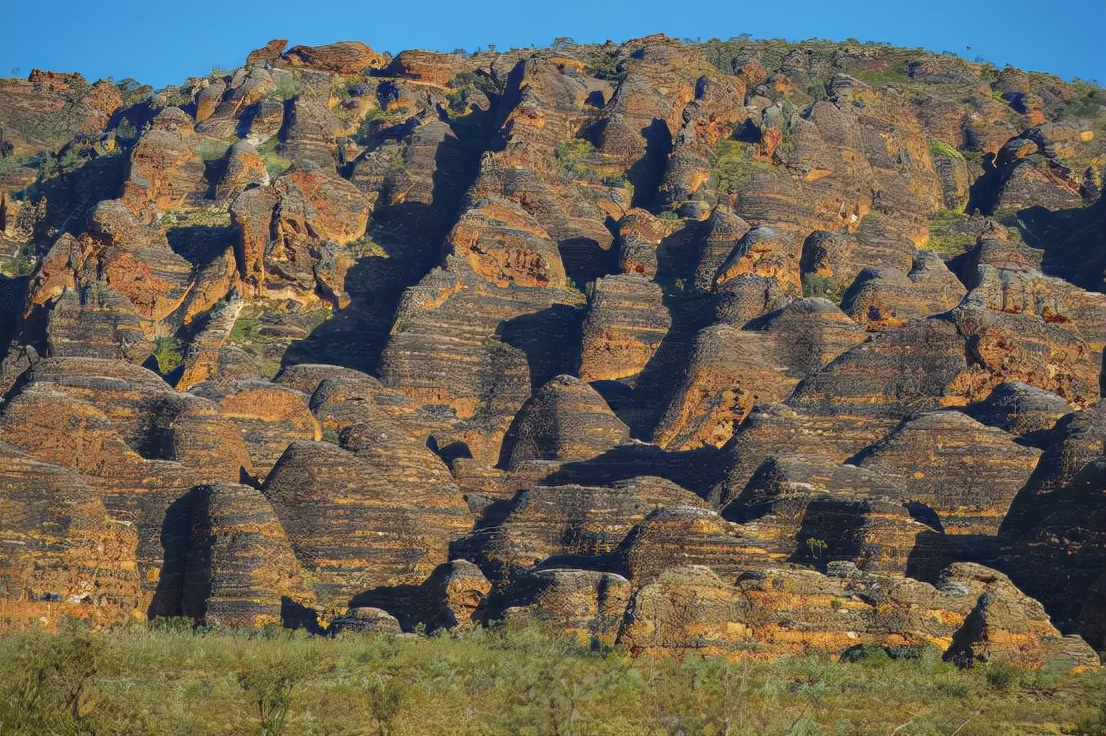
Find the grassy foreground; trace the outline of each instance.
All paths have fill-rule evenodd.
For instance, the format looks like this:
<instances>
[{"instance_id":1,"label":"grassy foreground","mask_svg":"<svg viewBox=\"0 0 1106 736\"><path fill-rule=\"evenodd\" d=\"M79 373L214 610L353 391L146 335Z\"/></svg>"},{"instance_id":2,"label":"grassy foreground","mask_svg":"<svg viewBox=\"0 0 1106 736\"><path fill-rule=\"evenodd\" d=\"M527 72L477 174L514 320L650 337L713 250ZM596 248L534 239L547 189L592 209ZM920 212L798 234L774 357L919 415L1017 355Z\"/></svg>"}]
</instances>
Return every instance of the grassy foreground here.
<instances>
[{"instance_id":1,"label":"grassy foreground","mask_svg":"<svg viewBox=\"0 0 1106 736\"><path fill-rule=\"evenodd\" d=\"M0 736L23 734L237 734L290 735L524 734L565 736L595 734L958 734L1103 734L1103 673L1024 672L1003 665L960 671L941 662L936 648L913 660L891 660L881 653L851 664L816 655L773 662L731 662L688 654L681 660L631 656L623 651L592 652L576 640L535 628L506 627L433 637L345 635L329 639L277 631L192 633L186 629L131 627L100 634L70 623L57 635L26 631L0 638Z\"/></svg>"}]
</instances>

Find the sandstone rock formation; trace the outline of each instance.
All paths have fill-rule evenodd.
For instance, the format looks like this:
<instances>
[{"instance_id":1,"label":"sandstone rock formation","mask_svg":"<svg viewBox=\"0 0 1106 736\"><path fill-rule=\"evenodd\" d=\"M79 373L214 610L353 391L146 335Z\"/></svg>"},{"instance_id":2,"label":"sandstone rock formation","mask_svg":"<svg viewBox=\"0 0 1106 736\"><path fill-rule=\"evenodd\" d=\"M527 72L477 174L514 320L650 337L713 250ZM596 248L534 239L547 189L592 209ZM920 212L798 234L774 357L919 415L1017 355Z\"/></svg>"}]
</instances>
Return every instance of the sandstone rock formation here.
<instances>
[{"instance_id":1,"label":"sandstone rock formation","mask_svg":"<svg viewBox=\"0 0 1106 736\"><path fill-rule=\"evenodd\" d=\"M54 626L64 615L73 615L103 623L135 617L142 594L138 576L136 551L137 537L133 527L109 517L99 496L81 478L77 472L38 461L0 441L0 507L4 508L2 533L6 550L0 569L0 594L5 600L4 628L21 628L41 621Z\"/></svg>"},{"instance_id":2,"label":"sandstone rock formation","mask_svg":"<svg viewBox=\"0 0 1106 736\"><path fill-rule=\"evenodd\" d=\"M271 505L256 488L235 484L198 487L182 500L181 527L184 565L181 577L181 613L209 624L244 628L257 627L280 622L293 626L306 624L288 610L315 605L314 594L304 582L304 575L282 526Z\"/></svg>"},{"instance_id":3,"label":"sandstone rock formation","mask_svg":"<svg viewBox=\"0 0 1106 736\"><path fill-rule=\"evenodd\" d=\"M966 415L955 411L927 413L905 422L883 440L860 453L856 463L861 467L884 472L899 478L907 501L925 504L937 515L942 531L951 534L994 534L1005 517L1011 503L1036 467L1039 454L1035 449L1018 445L1004 432L984 427Z\"/></svg>"},{"instance_id":4,"label":"sandstone rock formation","mask_svg":"<svg viewBox=\"0 0 1106 736\"><path fill-rule=\"evenodd\" d=\"M443 535L438 524L423 524L423 515L450 514L448 502L432 489L425 500L440 507L444 501L447 507L441 511L422 505L354 453L325 442L296 441L290 444L267 478L261 492L270 500L304 568L316 581L313 587L321 605L330 609L347 604L356 594L379 586L418 583L446 559L449 536Z\"/></svg>"},{"instance_id":5,"label":"sandstone rock formation","mask_svg":"<svg viewBox=\"0 0 1106 736\"><path fill-rule=\"evenodd\" d=\"M581 380L567 375L559 375L544 385L521 407L515 421L504 442L504 454L507 458L507 467L514 467L528 460L551 460L562 461L583 460L593 457L629 440L629 428L615 416L601 396L592 388Z\"/></svg>"},{"instance_id":6,"label":"sandstone rock formation","mask_svg":"<svg viewBox=\"0 0 1106 736\"><path fill-rule=\"evenodd\" d=\"M930 53L852 42L678 41L659 34L628 42L477 53L378 52L355 40L309 47L278 39L246 55L243 66L162 90L34 70L26 80L0 80L0 533L0 632L73 613L104 625L135 617L182 616L213 624L399 633L534 619L637 653L705 652L759 658L854 647L936 645L961 667L996 659L1027 667L1090 666L1104 643L1103 395L1106 306L1103 93L1096 87Z\"/></svg>"}]
</instances>

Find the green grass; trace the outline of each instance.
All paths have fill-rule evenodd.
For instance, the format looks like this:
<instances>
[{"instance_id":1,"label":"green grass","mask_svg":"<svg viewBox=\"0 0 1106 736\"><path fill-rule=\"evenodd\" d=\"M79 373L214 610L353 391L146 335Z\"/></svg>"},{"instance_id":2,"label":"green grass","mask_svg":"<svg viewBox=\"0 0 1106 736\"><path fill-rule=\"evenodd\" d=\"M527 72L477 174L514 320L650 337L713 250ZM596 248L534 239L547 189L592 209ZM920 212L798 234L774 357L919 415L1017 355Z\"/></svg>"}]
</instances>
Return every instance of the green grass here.
<instances>
[{"instance_id":1,"label":"green grass","mask_svg":"<svg viewBox=\"0 0 1106 736\"><path fill-rule=\"evenodd\" d=\"M983 734L1102 733L1103 673L1072 675L992 667L960 671L942 662L935 648L910 661L871 656L852 664L813 655L771 662L730 662L689 652L681 659L631 655L623 650L592 651L578 640L533 627L508 626L444 636L344 635L330 640L278 631L189 633L185 627L133 625L107 634L69 626L57 637L30 631L0 638L0 714L5 736L46 733L145 734L152 736L195 734L342 734L534 734L888 734L977 736Z\"/></svg>"},{"instance_id":2,"label":"green grass","mask_svg":"<svg viewBox=\"0 0 1106 736\"><path fill-rule=\"evenodd\" d=\"M263 339L261 332L261 318L264 313L262 309L251 306L247 306L242 309L233 326L229 338L230 342L241 344L250 344Z\"/></svg>"},{"instance_id":3,"label":"green grass","mask_svg":"<svg viewBox=\"0 0 1106 736\"><path fill-rule=\"evenodd\" d=\"M195 152L204 162L212 162L219 161L226 157L227 152L232 144L225 141L219 141L205 140L196 145Z\"/></svg>"},{"instance_id":4,"label":"green grass","mask_svg":"<svg viewBox=\"0 0 1106 736\"><path fill-rule=\"evenodd\" d=\"M21 276L31 274L36 265L32 244L23 244L11 258L4 262L0 263L0 274L11 276Z\"/></svg>"},{"instance_id":5,"label":"green grass","mask_svg":"<svg viewBox=\"0 0 1106 736\"><path fill-rule=\"evenodd\" d=\"M0 159L0 177L4 177L20 168L28 167L38 170L42 163L42 157L38 156L34 157L30 156L7 156Z\"/></svg>"}]
</instances>

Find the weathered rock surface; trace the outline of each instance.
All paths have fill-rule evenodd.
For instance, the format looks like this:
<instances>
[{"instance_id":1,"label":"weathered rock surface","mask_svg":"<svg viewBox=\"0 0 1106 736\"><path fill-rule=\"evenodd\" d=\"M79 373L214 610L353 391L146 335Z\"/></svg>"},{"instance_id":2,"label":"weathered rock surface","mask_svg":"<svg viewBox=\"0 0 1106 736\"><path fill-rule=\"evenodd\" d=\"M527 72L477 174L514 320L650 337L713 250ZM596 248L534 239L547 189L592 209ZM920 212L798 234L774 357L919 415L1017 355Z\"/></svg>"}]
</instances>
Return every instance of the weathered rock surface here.
<instances>
[{"instance_id":1,"label":"weathered rock surface","mask_svg":"<svg viewBox=\"0 0 1106 736\"><path fill-rule=\"evenodd\" d=\"M914 244L905 234L893 227L888 219L876 214L869 214L863 218L854 233L837 233L818 231L808 237L803 245L802 256L804 273L814 273L844 287L851 283L866 268L897 271L904 273L910 272L916 255Z\"/></svg>"},{"instance_id":2,"label":"weathered rock surface","mask_svg":"<svg viewBox=\"0 0 1106 736\"><path fill-rule=\"evenodd\" d=\"M1035 475L1015 500L1009 515L999 532L1007 556L1003 565L1018 586L1043 603L1062 630L1083 634L1095 648L1102 648L1103 610L1095 607L1095 601L1101 599L1101 587L1097 587L1106 558L1106 536L1103 532L1106 515L1106 468L1100 455L1073 474L1060 473L1045 453L1037 472L1049 473L1045 478Z\"/></svg>"},{"instance_id":3,"label":"weathered rock surface","mask_svg":"<svg viewBox=\"0 0 1106 736\"><path fill-rule=\"evenodd\" d=\"M861 467L892 475L902 487L904 501L923 503L937 515L941 529L948 534L995 534L1014 498L1033 472L1040 454L1036 449L1016 444L1006 432L983 426L965 414L955 411L926 413L903 423L884 439L860 453L854 461Z\"/></svg>"},{"instance_id":4,"label":"weathered rock surface","mask_svg":"<svg viewBox=\"0 0 1106 736\"><path fill-rule=\"evenodd\" d=\"M348 632L382 634L402 634L402 627L397 618L383 609L367 606L352 608L345 614L332 620L328 631L336 633Z\"/></svg>"},{"instance_id":5,"label":"weathered rock surface","mask_svg":"<svg viewBox=\"0 0 1106 736\"><path fill-rule=\"evenodd\" d=\"M85 358L55 358L40 361L28 376L32 390L43 389L49 395L64 395L90 407L102 405L112 433L116 431L129 448L144 458L176 461L188 467L198 478L210 483L239 481L243 476L253 474L252 464L237 428L221 414L217 405L200 397L175 392L150 370L120 361Z\"/></svg>"},{"instance_id":6,"label":"weathered rock surface","mask_svg":"<svg viewBox=\"0 0 1106 736\"><path fill-rule=\"evenodd\" d=\"M794 407L834 415L850 415L877 418L902 418L921 408L937 407L958 391L953 382L968 368L965 352L965 340L955 323L943 316L908 323L899 329L874 335L866 342L842 355L823 369L798 385L787 402Z\"/></svg>"},{"instance_id":7,"label":"weathered rock surface","mask_svg":"<svg viewBox=\"0 0 1106 736\"><path fill-rule=\"evenodd\" d=\"M309 302L318 296L341 304L345 273L352 262L336 248L364 236L371 203L358 188L311 162L304 162L287 171L275 180L271 187L246 190L235 199L231 206L231 215L239 234L239 270L244 283L257 291L266 290L272 296L290 297Z\"/></svg>"},{"instance_id":8,"label":"weathered rock surface","mask_svg":"<svg viewBox=\"0 0 1106 736\"><path fill-rule=\"evenodd\" d=\"M0 124L4 131L4 143L12 144L10 153L16 155L28 155L42 149L57 150L78 134L96 134L103 130L114 113L123 106L123 99L118 88L106 79L91 85L80 74L67 74L33 69L25 79L5 78L0 84Z\"/></svg>"},{"instance_id":9,"label":"weathered rock surface","mask_svg":"<svg viewBox=\"0 0 1106 736\"><path fill-rule=\"evenodd\" d=\"M1070 412L1072 408L1068 402L1053 393L1021 382L1014 381L1000 384L985 398L965 408L967 413L981 423L1001 429L1038 446L1044 439L1045 433L1054 426L1059 419Z\"/></svg>"},{"instance_id":10,"label":"weathered rock surface","mask_svg":"<svg viewBox=\"0 0 1106 736\"><path fill-rule=\"evenodd\" d=\"M799 300L760 319L748 322L743 330L726 324L713 325L700 332L695 341L683 379L674 392L655 432L655 441L667 449L689 449L704 443L720 447L733 436L734 429L746 418L755 404L783 401L800 380L813 373L842 353L865 339L864 332L831 303L824 299Z\"/></svg>"},{"instance_id":11,"label":"weathered rock surface","mask_svg":"<svg viewBox=\"0 0 1106 736\"><path fill-rule=\"evenodd\" d=\"M1094 353L1080 333L1065 326L1031 315L981 308L980 297L975 289L951 314L959 330L967 339L973 369L958 382L957 388L971 399L977 398L978 393L1008 380L1020 380L1050 391L1078 406L1086 406L1097 398L1098 355Z\"/></svg>"},{"instance_id":12,"label":"weathered rock surface","mask_svg":"<svg viewBox=\"0 0 1106 736\"><path fill-rule=\"evenodd\" d=\"M138 537L137 566L142 589L140 612L153 605L152 611L161 613L155 599L166 553L159 536L170 504L198 483L197 475L179 463L162 460L145 460L127 446L106 415L87 403L75 398L49 383L30 384L6 405L0 419L0 439L46 463L56 464L77 471L96 493L111 518L134 527Z\"/></svg>"},{"instance_id":13,"label":"weathered rock surface","mask_svg":"<svg viewBox=\"0 0 1106 736\"><path fill-rule=\"evenodd\" d=\"M225 170L215 188L215 195L221 199L225 199L253 185L264 186L270 184L270 177L266 169L264 162L258 154L254 146L246 140L237 142L231 147L226 155L225 164Z\"/></svg>"},{"instance_id":14,"label":"weathered rock surface","mask_svg":"<svg viewBox=\"0 0 1106 736\"><path fill-rule=\"evenodd\" d=\"M1030 667L1093 664L1076 633L1103 647L1102 479L1106 264L1102 90L941 55L853 42L682 42L657 34L628 42L470 54L405 51L392 58L353 40L313 47L276 40L246 56L245 65L162 90L34 70L27 79L0 81L0 523L14 553L0 560L0 630L72 612L106 624L133 616L186 616L213 623L406 632L538 617L595 642L660 653L696 648L742 658L935 643L962 665L997 658Z\"/></svg>"},{"instance_id":15,"label":"weathered rock surface","mask_svg":"<svg viewBox=\"0 0 1106 736\"><path fill-rule=\"evenodd\" d=\"M476 565L466 560L456 560L440 565L422 585L422 595L426 599L421 612L429 630L470 626L475 623L474 616L493 586Z\"/></svg>"},{"instance_id":16,"label":"weathered rock surface","mask_svg":"<svg viewBox=\"0 0 1106 736\"><path fill-rule=\"evenodd\" d=\"M307 395L266 382L202 383L193 387L191 392L217 403L222 415L231 421L240 431L257 478L262 481L278 460L288 445L297 440L317 441L323 439L319 423L309 408Z\"/></svg>"},{"instance_id":17,"label":"weathered rock surface","mask_svg":"<svg viewBox=\"0 0 1106 736\"><path fill-rule=\"evenodd\" d=\"M697 649L707 654L716 654L739 649L753 638L752 629L745 622L749 604L741 590L724 581L709 568L698 566L670 568L655 581L637 590L629 603L618 639L632 651Z\"/></svg>"},{"instance_id":18,"label":"weathered rock surface","mask_svg":"<svg viewBox=\"0 0 1106 736\"><path fill-rule=\"evenodd\" d=\"M588 294L587 310L582 328L582 338L579 377L585 381L622 380L629 383L647 366L667 334L672 322L669 312L663 301L663 290L655 283L637 274L621 274L597 279Z\"/></svg>"},{"instance_id":19,"label":"weathered rock surface","mask_svg":"<svg viewBox=\"0 0 1106 736\"><path fill-rule=\"evenodd\" d=\"M315 604L314 595L304 581L304 575L287 536L270 503L256 488L237 484L198 487L180 501L182 520L183 567L181 594L181 613L208 624L248 628L281 622L291 626L302 625L287 609Z\"/></svg>"},{"instance_id":20,"label":"weathered rock surface","mask_svg":"<svg viewBox=\"0 0 1106 736\"><path fill-rule=\"evenodd\" d=\"M825 568L830 562L849 562L864 571L887 574L908 572L917 536L935 524L932 511L912 505L895 480L880 473L850 465L835 465L802 457L783 456L765 461L740 494L723 512L724 517L740 522L742 530L768 546L772 559L797 561Z\"/></svg>"},{"instance_id":21,"label":"weathered rock surface","mask_svg":"<svg viewBox=\"0 0 1106 736\"><path fill-rule=\"evenodd\" d=\"M1017 589L1004 575L978 568L971 570L975 579L985 584L986 589L953 636L953 640L944 656L962 668L995 660L1006 661L1034 669L1050 659L1070 660L1069 666L1097 666L1096 656L1087 644L1077 638L1065 641L1049 620L1043 606ZM948 578L952 579L965 565L949 570Z\"/></svg>"},{"instance_id":22,"label":"weathered rock surface","mask_svg":"<svg viewBox=\"0 0 1106 736\"><path fill-rule=\"evenodd\" d=\"M937 256L930 251L919 251L915 257L913 267L908 273L892 269L866 269L860 273L842 299L842 309L856 322L870 328L898 327L911 320L926 317L953 309L967 292Z\"/></svg>"},{"instance_id":23,"label":"weathered rock surface","mask_svg":"<svg viewBox=\"0 0 1106 736\"><path fill-rule=\"evenodd\" d=\"M510 509L497 525L475 531L482 558L498 566L522 568L538 564L561 564L558 560L591 559L593 565L617 565L616 559L603 562L624 540L633 527L658 508L689 505L703 507L701 501L688 491L662 478L643 477L615 483L607 488L575 485L537 486L521 491L511 502Z\"/></svg>"},{"instance_id":24,"label":"weathered rock surface","mask_svg":"<svg viewBox=\"0 0 1106 736\"><path fill-rule=\"evenodd\" d=\"M694 648L706 653L766 657L814 651L840 652L854 645L917 646L936 643L954 660L963 651L1033 668L1048 662L1060 667L1093 667L1093 653L1082 640L1062 638L1037 604L1015 588L1003 574L977 564L959 563L946 569L937 587L906 578L896 579L859 572L847 566L837 566L828 577L809 570L779 568L729 584L703 567L676 568L636 592L629 605L619 639L633 651L663 654ZM981 637L979 619L985 618L990 625Z\"/></svg>"},{"instance_id":25,"label":"weathered rock surface","mask_svg":"<svg viewBox=\"0 0 1106 736\"><path fill-rule=\"evenodd\" d=\"M442 522L435 523L435 516L443 515L459 519L444 525L463 526L467 513L458 497L454 502L446 488L444 493L433 484L422 492L421 499L380 471L380 465L329 443L298 441L290 444L267 478L261 490L271 502L303 566L312 579L321 606L328 609L343 607L358 593L381 586L419 583L446 559L449 534L442 534Z\"/></svg>"},{"instance_id":26,"label":"weathered rock surface","mask_svg":"<svg viewBox=\"0 0 1106 736\"><path fill-rule=\"evenodd\" d=\"M134 215L146 222L153 222L157 213L180 208L193 199L202 198L208 189L203 161L196 152L197 139L193 126L193 119L180 108L169 107L158 114L151 123L150 130L144 134L131 152L129 176L123 190L121 201Z\"/></svg>"},{"instance_id":27,"label":"weathered rock surface","mask_svg":"<svg viewBox=\"0 0 1106 736\"><path fill-rule=\"evenodd\" d=\"M820 459L834 465L840 464L867 446L879 440L894 427L896 423L865 417L862 421L850 417L809 413L779 404L757 406L726 448L728 466L723 479L711 490L710 500L718 508L723 508L741 493L762 463L772 457L794 454L799 449L808 457Z\"/></svg>"},{"instance_id":28,"label":"weathered rock surface","mask_svg":"<svg viewBox=\"0 0 1106 736\"><path fill-rule=\"evenodd\" d=\"M671 449L687 449L704 444L721 446L731 438L735 429L746 417L754 405L784 398L796 382L777 369L778 364L765 354L771 350L762 334L738 329L728 325L714 325L699 333L693 346L686 377L677 388L654 433L654 439L660 446Z\"/></svg>"},{"instance_id":29,"label":"weathered rock surface","mask_svg":"<svg viewBox=\"0 0 1106 736\"><path fill-rule=\"evenodd\" d=\"M164 234L137 221L120 200L107 200L99 204L90 215L87 229L77 240L65 234L55 242L34 275L29 292L28 306L44 306L75 293L80 297L79 307L97 305L104 319L113 319L120 328L129 322L132 330L151 331L152 324L165 319L180 307L191 286L192 265L172 251ZM59 321L54 339L78 342L82 324L63 329ZM88 339L94 339L95 334L111 332L101 325ZM127 302L121 302L115 295L123 296ZM76 340L68 336L75 331Z\"/></svg>"},{"instance_id":30,"label":"weathered rock surface","mask_svg":"<svg viewBox=\"0 0 1106 736\"><path fill-rule=\"evenodd\" d=\"M574 362L560 347L578 327L577 298L567 292L516 286L504 289L479 278L465 261L450 256L446 268L433 270L421 283L406 292L398 308L390 339L383 353L379 375L383 383L406 394L418 408L440 407L442 433L436 433L440 446L455 441L465 442L474 456L491 463L498 462L503 437L535 383L539 385L556 375L571 370ZM439 335L450 335L448 350L444 350Z\"/></svg>"},{"instance_id":31,"label":"weathered rock surface","mask_svg":"<svg viewBox=\"0 0 1106 736\"><path fill-rule=\"evenodd\" d=\"M386 65L387 57L374 51L363 43L355 41L344 41L316 47L304 46L295 46L284 53L283 57L293 66L304 66L340 74L359 74L368 69L379 69Z\"/></svg>"},{"instance_id":32,"label":"weathered rock surface","mask_svg":"<svg viewBox=\"0 0 1106 736\"><path fill-rule=\"evenodd\" d=\"M142 595L137 566L137 536L131 525L109 517L99 496L72 470L38 461L0 441L0 530L5 551L0 565L0 595L5 599L4 629L21 628L41 621L52 627L66 614L90 619L100 624L135 617Z\"/></svg>"},{"instance_id":33,"label":"weathered rock surface","mask_svg":"<svg viewBox=\"0 0 1106 736\"><path fill-rule=\"evenodd\" d=\"M732 576L744 571L764 566L768 562L770 550L758 540L749 535L739 525L726 521L713 511L698 504L669 505L651 513L633 529L620 546L619 553L632 580L639 585L651 581L668 569L684 565L704 565L722 576Z\"/></svg>"},{"instance_id":34,"label":"weathered rock surface","mask_svg":"<svg viewBox=\"0 0 1106 736\"><path fill-rule=\"evenodd\" d=\"M515 618L525 620L536 620L556 626L566 631L588 636L593 640L609 646L614 645L631 593L631 585L627 579L615 573L572 569L542 569L527 574L516 580L490 614L490 618L510 621Z\"/></svg>"},{"instance_id":35,"label":"weathered rock surface","mask_svg":"<svg viewBox=\"0 0 1106 736\"><path fill-rule=\"evenodd\" d=\"M492 200L480 203L466 211L451 232L446 241L452 252L466 259L477 275L500 287L516 284L520 286L561 288L565 286L564 268L556 245L542 227L520 207L512 203Z\"/></svg>"},{"instance_id":36,"label":"weathered rock surface","mask_svg":"<svg viewBox=\"0 0 1106 736\"><path fill-rule=\"evenodd\" d=\"M591 458L629 440L629 428L617 418L599 393L584 381L567 375L558 375L540 388L520 409L514 424L505 438L503 450L507 468L516 467L527 460L573 461Z\"/></svg>"}]
</instances>

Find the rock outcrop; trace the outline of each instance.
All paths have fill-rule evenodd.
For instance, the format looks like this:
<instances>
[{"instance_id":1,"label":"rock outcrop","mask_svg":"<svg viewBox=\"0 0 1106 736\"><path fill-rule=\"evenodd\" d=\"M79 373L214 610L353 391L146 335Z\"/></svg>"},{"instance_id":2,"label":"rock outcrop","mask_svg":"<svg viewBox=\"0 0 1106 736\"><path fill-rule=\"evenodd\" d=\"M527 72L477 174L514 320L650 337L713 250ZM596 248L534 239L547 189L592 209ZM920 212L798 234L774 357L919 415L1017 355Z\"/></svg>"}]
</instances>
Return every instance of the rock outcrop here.
<instances>
[{"instance_id":1,"label":"rock outcrop","mask_svg":"<svg viewBox=\"0 0 1106 736\"><path fill-rule=\"evenodd\" d=\"M315 600L283 528L268 500L254 487L236 484L198 487L182 500L181 527L184 563L181 579L181 610L184 615L209 624L243 628L253 628L278 623L295 626L309 623L297 619L297 610L314 606Z\"/></svg>"},{"instance_id":2,"label":"rock outcrop","mask_svg":"<svg viewBox=\"0 0 1106 736\"><path fill-rule=\"evenodd\" d=\"M942 530L949 534L996 534L1014 498L1033 472L1040 454L1036 449L1017 445L1010 436L1000 430L984 427L963 413L951 411L924 414L905 422L884 439L862 452L854 461L861 467L888 474L899 479L906 501L924 504L936 514Z\"/></svg>"},{"instance_id":3,"label":"rock outcrop","mask_svg":"<svg viewBox=\"0 0 1106 736\"><path fill-rule=\"evenodd\" d=\"M529 460L571 461L591 458L629 440L629 428L616 417L599 393L582 380L566 375L558 375L543 386L521 407L513 425L504 440L504 452L507 467L515 467Z\"/></svg>"},{"instance_id":4,"label":"rock outcrop","mask_svg":"<svg viewBox=\"0 0 1106 736\"><path fill-rule=\"evenodd\" d=\"M305 570L312 578L320 605L329 609L344 608L356 594L378 587L418 583L446 560L449 540L463 535L468 513L450 485L422 487L416 496L413 487L387 471L371 454L366 458L355 443L353 453L326 442L292 442L267 477L261 491L272 504Z\"/></svg>"},{"instance_id":5,"label":"rock outcrop","mask_svg":"<svg viewBox=\"0 0 1106 736\"><path fill-rule=\"evenodd\" d=\"M935 644L961 667L997 659L1026 667L1094 666L1080 635L1100 650L1104 643L1103 399L1106 302L1103 93L1090 85L933 54L848 41L684 43L660 34L625 42L468 53L378 52L355 40L309 47L278 39L247 54L242 65L162 90L35 70L24 80L0 80L0 586L0 632L72 614L106 625L136 617L184 616L213 625L250 628L277 623L314 632L442 630L537 618L600 645L675 656L691 649L737 658Z\"/></svg>"},{"instance_id":6,"label":"rock outcrop","mask_svg":"<svg viewBox=\"0 0 1106 736\"><path fill-rule=\"evenodd\" d=\"M0 566L0 595L5 599L4 629L22 628L40 623L53 627L67 614L103 623L134 618L142 596L137 564L137 536L132 526L108 516L101 498L72 470L38 461L0 441L0 503L5 554Z\"/></svg>"}]
</instances>

